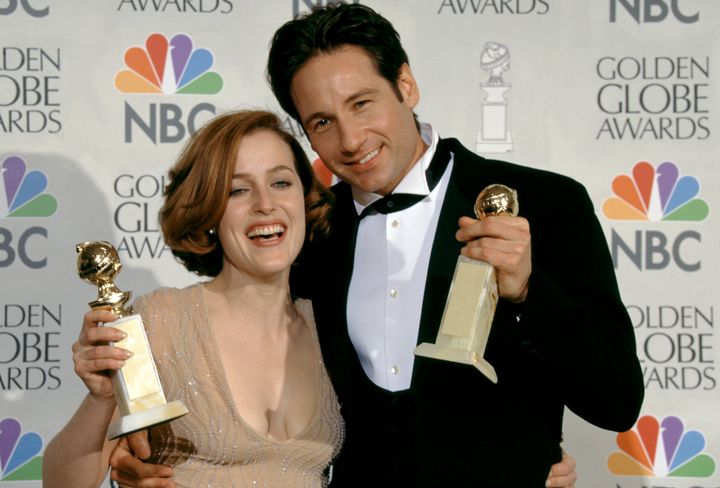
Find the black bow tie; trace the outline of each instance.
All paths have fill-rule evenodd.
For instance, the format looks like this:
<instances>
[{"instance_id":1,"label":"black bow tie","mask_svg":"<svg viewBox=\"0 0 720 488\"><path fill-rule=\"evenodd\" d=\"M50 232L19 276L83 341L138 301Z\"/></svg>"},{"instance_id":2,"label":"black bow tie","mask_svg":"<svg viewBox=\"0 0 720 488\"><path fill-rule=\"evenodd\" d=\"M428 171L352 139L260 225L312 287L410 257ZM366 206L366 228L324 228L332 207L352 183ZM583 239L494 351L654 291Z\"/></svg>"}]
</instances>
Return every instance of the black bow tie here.
<instances>
[{"instance_id":1,"label":"black bow tie","mask_svg":"<svg viewBox=\"0 0 720 488\"><path fill-rule=\"evenodd\" d=\"M391 193L367 206L361 213L359 218L361 219L373 212L387 214L400 211L406 209L425 198L426 195L411 194L405 193ZM437 144L435 153L425 173L428 186L430 193L436 187L446 169L450 159L450 153L445 140L441 139Z\"/></svg>"}]
</instances>

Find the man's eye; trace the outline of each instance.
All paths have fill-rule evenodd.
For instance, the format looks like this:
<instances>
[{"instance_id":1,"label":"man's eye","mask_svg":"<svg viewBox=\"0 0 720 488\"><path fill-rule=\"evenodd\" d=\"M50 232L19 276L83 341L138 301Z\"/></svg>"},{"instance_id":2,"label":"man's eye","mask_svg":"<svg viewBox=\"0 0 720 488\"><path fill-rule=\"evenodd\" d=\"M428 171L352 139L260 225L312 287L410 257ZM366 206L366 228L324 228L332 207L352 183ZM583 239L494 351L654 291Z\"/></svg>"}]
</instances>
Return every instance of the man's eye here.
<instances>
[{"instance_id":1,"label":"man's eye","mask_svg":"<svg viewBox=\"0 0 720 488\"><path fill-rule=\"evenodd\" d=\"M328 126L330 122L328 119L319 119L315 124L315 130L321 130Z\"/></svg>"}]
</instances>

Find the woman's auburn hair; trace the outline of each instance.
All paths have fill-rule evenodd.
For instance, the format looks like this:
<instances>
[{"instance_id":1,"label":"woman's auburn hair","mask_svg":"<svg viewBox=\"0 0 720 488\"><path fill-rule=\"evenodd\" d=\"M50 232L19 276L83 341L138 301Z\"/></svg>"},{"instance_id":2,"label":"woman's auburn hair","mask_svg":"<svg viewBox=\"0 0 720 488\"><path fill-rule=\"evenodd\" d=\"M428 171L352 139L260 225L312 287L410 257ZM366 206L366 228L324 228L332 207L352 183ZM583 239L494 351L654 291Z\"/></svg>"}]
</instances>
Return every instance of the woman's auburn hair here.
<instances>
[{"instance_id":1,"label":"woman's auburn hair","mask_svg":"<svg viewBox=\"0 0 720 488\"><path fill-rule=\"evenodd\" d=\"M283 128L280 119L271 112L255 110L229 112L213 119L194 134L183 149L176 163L169 171L169 182L164 192L165 200L160 212L160 221L165 243L188 270L203 276L215 277L223 267L223 249L216 232L212 234L210 230L217 230L229 198L238 148L243 138L257 131L266 130L278 135L290 148L293 154L295 166L303 187L306 216L306 241L326 236L330 231L328 218L334 199L333 194L322 185L316 177L304 151L296 139Z\"/></svg>"}]
</instances>

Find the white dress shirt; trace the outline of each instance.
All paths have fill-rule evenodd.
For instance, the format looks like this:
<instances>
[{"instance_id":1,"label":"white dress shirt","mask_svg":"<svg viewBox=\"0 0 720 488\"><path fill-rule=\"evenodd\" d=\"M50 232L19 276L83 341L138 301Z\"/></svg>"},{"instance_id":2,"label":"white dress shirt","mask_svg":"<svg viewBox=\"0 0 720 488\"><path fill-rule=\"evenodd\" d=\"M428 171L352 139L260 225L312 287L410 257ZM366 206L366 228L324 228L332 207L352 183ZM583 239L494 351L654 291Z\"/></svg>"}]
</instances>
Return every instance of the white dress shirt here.
<instances>
[{"instance_id":1,"label":"white dress shirt","mask_svg":"<svg viewBox=\"0 0 720 488\"><path fill-rule=\"evenodd\" d=\"M359 224L347 308L349 334L366 375L377 385L389 391L400 391L410 388L414 358L413 351L416 347L428 266L436 228L453 165L452 155L448 166L436 187L430 193L425 172L435 152L439 136L428 124L421 124L421 136L429 148L392 192L426 195L421 201L406 209L388 214L371 214L363 218ZM353 196L358 214L366 207L383 196L353 188Z\"/></svg>"}]
</instances>

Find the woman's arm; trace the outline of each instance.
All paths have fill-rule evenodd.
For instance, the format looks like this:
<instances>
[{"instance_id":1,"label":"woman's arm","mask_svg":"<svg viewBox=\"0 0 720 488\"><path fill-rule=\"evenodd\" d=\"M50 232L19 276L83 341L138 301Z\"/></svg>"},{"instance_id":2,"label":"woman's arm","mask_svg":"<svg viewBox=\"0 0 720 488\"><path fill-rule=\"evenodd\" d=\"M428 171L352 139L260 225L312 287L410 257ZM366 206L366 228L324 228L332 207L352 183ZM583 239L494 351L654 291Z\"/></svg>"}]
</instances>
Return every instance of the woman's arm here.
<instances>
[{"instance_id":1,"label":"woman's arm","mask_svg":"<svg viewBox=\"0 0 720 488\"><path fill-rule=\"evenodd\" d=\"M85 315L79 339L73 345L73 359L76 373L86 385L89 392L69 422L48 445L44 453L43 466L43 487L48 488L67 488L96 488L101 484L107 472L110 453L118 441L106 441L108 425L116 413L116 404L111 381L108 371L120 369L131 353L123 349L106 345L121 340L125 333L111 327L98 327L103 322L112 322L114 318L113 314L107 311L91 311Z\"/></svg>"},{"instance_id":2,"label":"woman's arm","mask_svg":"<svg viewBox=\"0 0 720 488\"><path fill-rule=\"evenodd\" d=\"M115 401L113 397L96 397L89 392L71 419L48 445L44 453L43 466L43 488L63 488L71 486L78 488L98 488L107 474L109 455L118 440L106 441L107 429L115 411Z\"/></svg>"}]
</instances>

